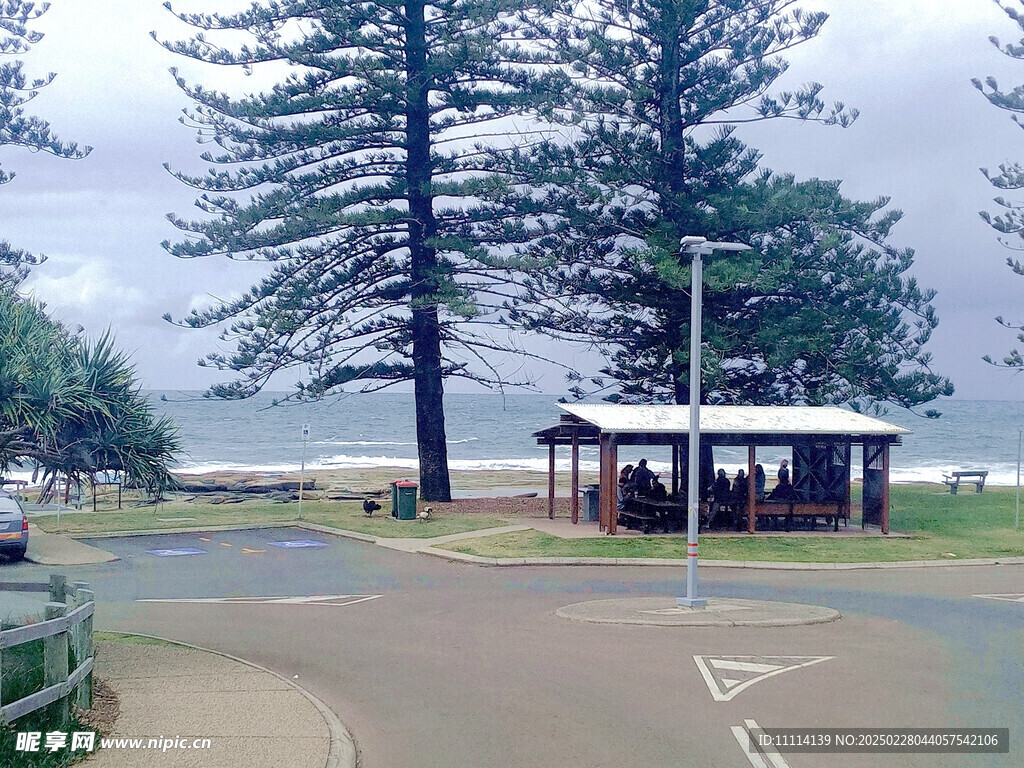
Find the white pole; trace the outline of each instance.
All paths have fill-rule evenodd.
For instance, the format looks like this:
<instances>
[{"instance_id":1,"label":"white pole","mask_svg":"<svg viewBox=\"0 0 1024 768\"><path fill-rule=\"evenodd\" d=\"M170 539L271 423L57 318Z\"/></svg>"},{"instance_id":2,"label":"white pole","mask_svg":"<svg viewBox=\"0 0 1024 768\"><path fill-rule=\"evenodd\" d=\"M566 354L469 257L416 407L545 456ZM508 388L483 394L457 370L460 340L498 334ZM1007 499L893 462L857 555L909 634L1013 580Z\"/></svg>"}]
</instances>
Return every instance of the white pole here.
<instances>
[{"instance_id":1,"label":"white pole","mask_svg":"<svg viewBox=\"0 0 1024 768\"><path fill-rule=\"evenodd\" d=\"M300 481L298 505L298 519L302 521L302 507L304 483L304 467L307 441L304 437L303 441L302 458L300 468Z\"/></svg>"},{"instance_id":2,"label":"white pole","mask_svg":"<svg viewBox=\"0 0 1024 768\"><path fill-rule=\"evenodd\" d=\"M702 292L702 261L700 248L694 247L692 251L691 284L691 312L689 400L688 491L688 525L686 582L687 590L685 598L677 598L677 604L688 607L702 607L707 605L706 599L697 597L698 585L699 477L700 411Z\"/></svg>"},{"instance_id":3,"label":"white pole","mask_svg":"<svg viewBox=\"0 0 1024 768\"><path fill-rule=\"evenodd\" d=\"M1021 462L1022 442L1024 442L1024 431L1019 431L1017 464L1016 487L1016 503L1015 526L1016 530L1020 528L1020 503L1021 469Z\"/></svg>"}]
</instances>

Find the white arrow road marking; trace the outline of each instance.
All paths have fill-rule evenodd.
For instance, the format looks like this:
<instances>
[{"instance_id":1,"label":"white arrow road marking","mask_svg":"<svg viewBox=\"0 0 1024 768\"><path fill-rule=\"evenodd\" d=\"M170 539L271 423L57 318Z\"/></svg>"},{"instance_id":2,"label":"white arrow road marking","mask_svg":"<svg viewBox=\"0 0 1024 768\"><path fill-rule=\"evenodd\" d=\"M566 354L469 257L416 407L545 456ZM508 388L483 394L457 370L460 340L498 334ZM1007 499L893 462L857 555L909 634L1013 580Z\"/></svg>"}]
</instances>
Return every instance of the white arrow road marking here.
<instances>
[{"instance_id":1,"label":"white arrow road marking","mask_svg":"<svg viewBox=\"0 0 1024 768\"><path fill-rule=\"evenodd\" d=\"M309 596L242 597L227 597L182 599L140 599L135 602L160 603L222 604L254 604L327 605L341 607L376 599L383 595L315 595Z\"/></svg>"},{"instance_id":2,"label":"white arrow road marking","mask_svg":"<svg viewBox=\"0 0 1024 768\"><path fill-rule=\"evenodd\" d=\"M720 656L694 655L694 659L715 701L728 701L757 682L793 670L813 665L834 658L830 656Z\"/></svg>"},{"instance_id":3,"label":"white arrow road marking","mask_svg":"<svg viewBox=\"0 0 1024 768\"><path fill-rule=\"evenodd\" d=\"M1024 603L1024 593L1011 593L1007 594L985 594L973 595L977 598L1014 602L1020 603Z\"/></svg>"},{"instance_id":4,"label":"white arrow road marking","mask_svg":"<svg viewBox=\"0 0 1024 768\"><path fill-rule=\"evenodd\" d=\"M749 719L744 719L745 726L730 726L733 734L753 768L791 768L779 752L772 746L759 746L754 750L751 734L760 729L756 721Z\"/></svg>"}]
</instances>

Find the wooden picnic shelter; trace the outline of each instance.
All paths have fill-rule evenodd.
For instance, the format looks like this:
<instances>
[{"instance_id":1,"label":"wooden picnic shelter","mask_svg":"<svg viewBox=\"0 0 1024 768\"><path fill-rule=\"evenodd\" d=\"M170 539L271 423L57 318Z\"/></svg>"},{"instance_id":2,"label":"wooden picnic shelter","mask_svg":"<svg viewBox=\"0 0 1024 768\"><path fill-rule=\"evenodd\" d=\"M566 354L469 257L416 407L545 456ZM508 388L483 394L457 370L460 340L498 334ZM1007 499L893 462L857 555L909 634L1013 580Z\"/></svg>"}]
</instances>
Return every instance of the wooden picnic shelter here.
<instances>
[{"instance_id":1,"label":"wooden picnic shelter","mask_svg":"<svg viewBox=\"0 0 1024 768\"><path fill-rule=\"evenodd\" d=\"M907 429L842 408L819 406L747 406L707 405L700 408L700 435L701 445L747 447L748 465L747 531L754 534L758 515L779 515L779 510L755 498L755 459L757 447L787 447L792 449L792 483L797 499L788 506L788 515L824 516L849 519L852 449L859 445L863 458L862 524L878 524L884 534L889 534L889 488L890 446L899 444ZM618 446L667 446L672 448L672 494L679 493L681 477L685 479L690 417L688 405L557 404L564 412L556 426L533 433L539 444L549 446L548 509L550 518L554 513L556 447L571 447L571 522L579 522L579 446L599 447L599 529L613 535L617 527Z\"/></svg>"}]
</instances>

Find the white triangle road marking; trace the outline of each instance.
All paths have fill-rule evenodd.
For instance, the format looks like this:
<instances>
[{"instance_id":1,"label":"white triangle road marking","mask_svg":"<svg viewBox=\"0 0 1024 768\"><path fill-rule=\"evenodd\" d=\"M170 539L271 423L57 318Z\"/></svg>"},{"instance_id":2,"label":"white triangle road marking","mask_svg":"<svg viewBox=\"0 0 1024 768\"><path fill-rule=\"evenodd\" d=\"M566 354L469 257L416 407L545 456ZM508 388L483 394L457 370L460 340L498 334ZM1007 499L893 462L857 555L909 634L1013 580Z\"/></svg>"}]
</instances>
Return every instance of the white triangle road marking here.
<instances>
[{"instance_id":1,"label":"white triangle road marking","mask_svg":"<svg viewBox=\"0 0 1024 768\"><path fill-rule=\"evenodd\" d=\"M726 656L694 655L694 660L715 701L730 701L737 695L756 683L785 672L814 665L835 658L831 656ZM731 673L728 677L719 674L719 670L726 670Z\"/></svg>"},{"instance_id":2,"label":"white triangle road marking","mask_svg":"<svg viewBox=\"0 0 1024 768\"><path fill-rule=\"evenodd\" d=\"M977 598L995 600L1024 603L1024 593L1009 593L1007 594L978 594L973 596Z\"/></svg>"},{"instance_id":3,"label":"white triangle road marking","mask_svg":"<svg viewBox=\"0 0 1024 768\"><path fill-rule=\"evenodd\" d=\"M717 669L722 669L746 672L755 672L759 673L770 672L785 666L784 664L769 664L734 661L729 659L709 658L711 665Z\"/></svg>"},{"instance_id":4,"label":"white triangle road marking","mask_svg":"<svg viewBox=\"0 0 1024 768\"><path fill-rule=\"evenodd\" d=\"M192 598L164 599L140 599L135 602L158 603L213 604L274 604L303 605L325 605L337 607L341 607L376 599L383 595L314 595L311 596L238 597Z\"/></svg>"}]
</instances>

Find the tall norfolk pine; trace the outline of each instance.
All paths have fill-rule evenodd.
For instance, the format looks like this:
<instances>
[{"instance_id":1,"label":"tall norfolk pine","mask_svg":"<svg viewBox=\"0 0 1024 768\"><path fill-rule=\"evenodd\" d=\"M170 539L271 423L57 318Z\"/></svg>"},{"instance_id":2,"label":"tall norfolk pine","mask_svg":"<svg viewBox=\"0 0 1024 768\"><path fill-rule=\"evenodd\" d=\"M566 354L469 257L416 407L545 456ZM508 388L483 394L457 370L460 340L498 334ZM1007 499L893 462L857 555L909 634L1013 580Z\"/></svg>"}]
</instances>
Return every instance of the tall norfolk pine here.
<instances>
[{"instance_id":1,"label":"tall norfolk pine","mask_svg":"<svg viewBox=\"0 0 1024 768\"><path fill-rule=\"evenodd\" d=\"M513 308L513 321L558 337L595 344L606 354L605 379L591 382L631 401L687 402L689 353L689 258L678 253L683 234L750 243L754 251L715 257L705 269L703 400L724 403L895 403L912 408L953 390L948 380L932 373L924 346L937 322L930 302L933 295L907 275L914 253L885 243L900 212L883 210L888 201L856 202L843 198L837 182L801 181L760 169L760 155L738 139L734 126L745 122L785 119L847 125L856 115L839 104L827 107L816 83L791 91L771 91L787 64L777 55L816 36L826 15L800 12L790 0L596 0L558 17L546 33L581 86L577 106L585 116L575 140L530 149L509 160L510 172L544 193L546 233L529 246L541 265L548 254L572 254L533 277L530 297Z\"/></svg>"},{"instance_id":2,"label":"tall norfolk pine","mask_svg":"<svg viewBox=\"0 0 1024 768\"><path fill-rule=\"evenodd\" d=\"M241 297L189 315L184 322L194 327L227 324L223 337L236 346L231 354L208 356L207 363L237 372L236 381L214 389L215 395L245 397L259 390L275 372L293 367L307 376L294 397L319 397L353 381L370 390L409 380L414 382L422 497L432 501L450 499L443 407L443 380L450 375L501 384L505 378L494 362L511 345L486 333L517 278L488 257L492 250L527 236L516 211L478 197L492 169L483 150L472 146L474 137L508 132L508 119L534 104L541 80L558 81L560 76L538 67L544 57L525 52L519 15L529 9L521 0L366 0L268 0L236 15L178 15L200 31L192 41L166 44L169 49L206 63L252 68L271 62L287 62L293 73L264 93L237 98L177 80L198 105L189 117L218 148L202 157L220 167L203 176L177 176L204 193L197 205L210 216L198 222L171 217L188 238L167 248L180 257L219 255L270 262L269 274ZM248 43L232 51L216 44L227 30L247 32Z\"/></svg>"},{"instance_id":3,"label":"tall norfolk pine","mask_svg":"<svg viewBox=\"0 0 1024 768\"><path fill-rule=\"evenodd\" d=\"M48 4L38 4L24 0L0 0L0 146L22 147L31 151L44 151L59 157L78 159L87 155L91 148L63 142L52 133L48 123L37 116L25 113L25 105L36 97L39 91L55 79L53 73L33 78L25 74L22 61L8 58L28 53L32 45L40 41L44 35L30 28L32 23L48 10ZM25 266L39 263L42 258L11 246L8 242L0 239L0 282L15 282L25 275ZM15 176L0 167L0 185L8 182Z\"/></svg>"},{"instance_id":4,"label":"tall norfolk pine","mask_svg":"<svg viewBox=\"0 0 1024 768\"><path fill-rule=\"evenodd\" d=\"M994 216L987 212L980 212L981 217L998 232L1007 237L999 240L1010 249L1018 251L1024 248L1024 205L1018 200L1007 199L1001 196L993 200L1001 211ZM1017 86L1010 91L1002 91L994 78L988 77L984 83L977 79L972 80L974 85L993 105L1011 113L1013 121L1021 126L1020 115L1024 114L1024 85ZM1018 162L999 166L997 174L983 167L982 172L994 187L1000 190L1018 191L1024 188L1024 165ZM983 359L990 363L1018 370L1024 368L1024 353L1014 347L998 364L987 354ZM996 36L989 39L1000 51L1011 58L1024 60L1024 37L1019 42L1002 45ZM1024 32L1024 2L1017 8L1017 3L1005 3L996 2L1020 30ZM997 316L996 321L1004 327L1018 331L1017 340L1024 343L1024 321L1007 321ZM1019 259L1007 256L1007 264L1014 273L1024 276L1024 266Z\"/></svg>"}]
</instances>

